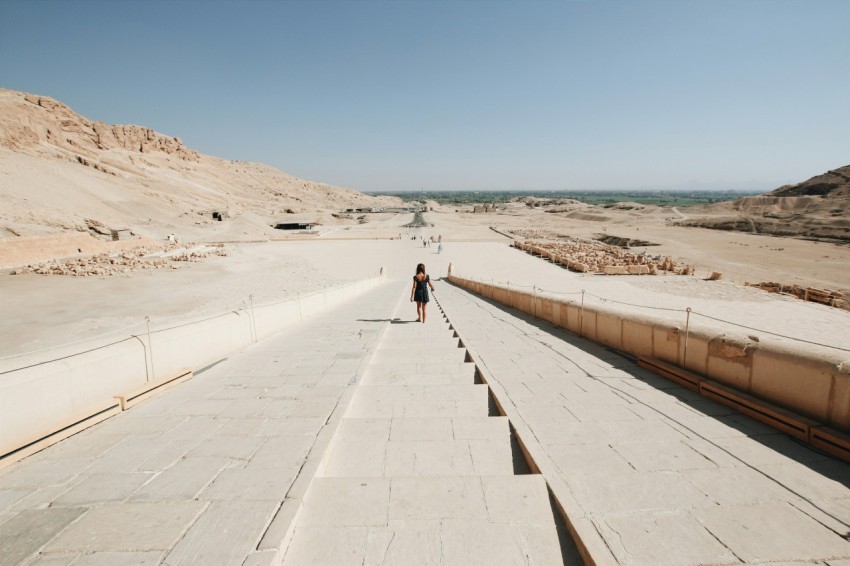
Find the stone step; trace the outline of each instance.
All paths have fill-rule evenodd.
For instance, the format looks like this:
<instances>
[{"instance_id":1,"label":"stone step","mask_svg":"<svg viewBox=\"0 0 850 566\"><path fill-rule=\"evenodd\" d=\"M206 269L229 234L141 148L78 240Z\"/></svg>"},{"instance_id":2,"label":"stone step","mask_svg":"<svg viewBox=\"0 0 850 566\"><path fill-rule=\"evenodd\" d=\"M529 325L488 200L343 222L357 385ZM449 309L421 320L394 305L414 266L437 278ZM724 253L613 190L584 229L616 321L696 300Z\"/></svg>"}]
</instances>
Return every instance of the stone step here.
<instances>
[{"instance_id":1,"label":"stone step","mask_svg":"<svg viewBox=\"0 0 850 566\"><path fill-rule=\"evenodd\" d=\"M432 373L452 373L461 374L465 373L469 375L474 376L475 365L471 362L459 361L436 361L432 359L424 361L377 361L371 364L367 370L367 374L377 373L379 372L383 374L392 373L400 374L403 373L418 373L423 374L423 378Z\"/></svg>"},{"instance_id":2,"label":"stone step","mask_svg":"<svg viewBox=\"0 0 850 566\"><path fill-rule=\"evenodd\" d=\"M490 394L487 384L475 384L475 368L447 323L419 325L390 324L355 393L307 493L283 561L288 564L560 564L560 547L546 485L541 476L516 476L508 418L489 416Z\"/></svg>"},{"instance_id":3,"label":"stone step","mask_svg":"<svg viewBox=\"0 0 850 566\"><path fill-rule=\"evenodd\" d=\"M391 371L370 373L364 380L364 384L375 385L421 385L425 384L438 385L451 385L460 386L474 384L474 367L469 370L451 372L431 373L424 376L416 372L404 371Z\"/></svg>"},{"instance_id":4,"label":"stone step","mask_svg":"<svg viewBox=\"0 0 850 566\"><path fill-rule=\"evenodd\" d=\"M489 404L486 396L480 396L474 399L448 400L392 400L376 398L372 399L354 399L346 414L346 418L407 418L468 417L486 417L489 413Z\"/></svg>"},{"instance_id":5,"label":"stone step","mask_svg":"<svg viewBox=\"0 0 850 566\"><path fill-rule=\"evenodd\" d=\"M389 400L418 400L422 401L435 400L478 400L487 401L489 390L488 386L484 384L438 385L429 384L391 385L375 385L361 385L358 389L356 395L358 400L384 399Z\"/></svg>"},{"instance_id":6,"label":"stone step","mask_svg":"<svg viewBox=\"0 0 850 566\"><path fill-rule=\"evenodd\" d=\"M307 496L283 562L288 565L321 564L561 564L560 547L545 483L539 475L520 476L352 478L316 478Z\"/></svg>"},{"instance_id":7,"label":"stone step","mask_svg":"<svg viewBox=\"0 0 850 566\"><path fill-rule=\"evenodd\" d=\"M509 475L513 473L513 463L509 440L471 439L470 440L389 442L383 443L352 441L335 446L323 471L323 477L392 477ZM402 419L413 421L418 419Z\"/></svg>"},{"instance_id":8,"label":"stone step","mask_svg":"<svg viewBox=\"0 0 850 566\"><path fill-rule=\"evenodd\" d=\"M459 339L455 337L439 336L428 337L425 343L418 337L409 338L388 333L389 339L383 342L376 348L376 352L391 352L402 351L409 352L414 345L417 350L421 349L425 351L445 349L459 348Z\"/></svg>"},{"instance_id":9,"label":"stone step","mask_svg":"<svg viewBox=\"0 0 850 566\"><path fill-rule=\"evenodd\" d=\"M436 348L401 349L390 351L380 350L375 353L372 361L372 365L377 366L396 363L403 364L407 363L428 364L437 364L464 363L467 353L465 349L457 348L440 347Z\"/></svg>"},{"instance_id":10,"label":"stone step","mask_svg":"<svg viewBox=\"0 0 850 566\"><path fill-rule=\"evenodd\" d=\"M363 476L390 476L394 477L415 476L480 475L510 474L514 471L510 446L510 433L507 417L480 417L366 418L346 418L342 420L322 475L330 477Z\"/></svg>"},{"instance_id":11,"label":"stone step","mask_svg":"<svg viewBox=\"0 0 850 566\"><path fill-rule=\"evenodd\" d=\"M451 336L452 332L449 328L450 324L446 319L441 316L429 317L428 321L424 324L415 322L401 323L395 323L390 325L389 331L401 335L426 334L435 334L438 332L444 332L446 337Z\"/></svg>"}]
</instances>

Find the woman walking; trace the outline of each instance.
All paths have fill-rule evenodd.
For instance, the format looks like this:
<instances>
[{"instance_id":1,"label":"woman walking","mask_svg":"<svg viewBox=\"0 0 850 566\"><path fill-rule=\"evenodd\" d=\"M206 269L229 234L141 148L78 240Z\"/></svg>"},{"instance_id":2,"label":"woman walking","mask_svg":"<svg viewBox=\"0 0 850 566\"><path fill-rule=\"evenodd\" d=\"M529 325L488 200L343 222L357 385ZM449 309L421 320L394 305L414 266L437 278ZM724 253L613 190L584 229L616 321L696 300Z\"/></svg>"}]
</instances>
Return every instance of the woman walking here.
<instances>
[{"instance_id":1,"label":"woman walking","mask_svg":"<svg viewBox=\"0 0 850 566\"><path fill-rule=\"evenodd\" d=\"M413 283L411 291L411 302L416 301L417 305L417 322L425 323L426 317L426 308L429 301L428 286L433 293L434 288L430 281L430 277L426 273L424 263L417 264L416 273L413 277Z\"/></svg>"}]
</instances>

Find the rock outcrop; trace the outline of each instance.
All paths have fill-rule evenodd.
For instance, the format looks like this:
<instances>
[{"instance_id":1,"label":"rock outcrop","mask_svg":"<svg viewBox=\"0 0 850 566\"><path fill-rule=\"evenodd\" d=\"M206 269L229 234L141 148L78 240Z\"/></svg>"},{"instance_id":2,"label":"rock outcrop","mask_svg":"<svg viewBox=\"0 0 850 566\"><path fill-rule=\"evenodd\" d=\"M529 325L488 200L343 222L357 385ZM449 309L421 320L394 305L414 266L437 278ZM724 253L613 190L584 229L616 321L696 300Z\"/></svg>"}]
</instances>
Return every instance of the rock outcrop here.
<instances>
[{"instance_id":1,"label":"rock outcrop","mask_svg":"<svg viewBox=\"0 0 850 566\"><path fill-rule=\"evenodd\" d=\"M5 116L0 133L0 145L12 149L20 149L35 146L42 142L73 151L77 151L93 156L98 152L117 148L140 153L160 152L186 160L200 161L200 153L186 147L179 138L166 136L148 128L134 125L110 125L100 121L91 121L77 114L66 105L49 97L20 93L20 98L29 105L17 105L16 111ZM3 91L6 96L14 91Z\"/></svg>"},{"instance_id":2,"label":"rock outcrop","mask_svg":"<svg viewBox=\"0 0 850 566\"><path fill-rule=\"evenodd\" d=\"M683 226L692 226L723 230L730 230L838 242L850 242L850 166L844 166L797 184L784 186L764 195L743 198L733 201L698 207L692 207L686 210L693 217L676 223Z\"/></svg>"},{"instance_id":3,"label":"rock outcrop","mask_svg":"<svg viewBox=\"0 0 850 566\"><path fill-rule=\"evenodd\" d=\"M48 97L0 88L0 170L4 175L0 190L0 237L32 236L90 230L93 221L105 226L119 226L160 241L174 232L188 240L238 240L267 239L274 234L272 227L282 214L299 214L314 222L338 223L330 214L348 208L377 208L402 205L396 197L371 197L355 191L299 179L265 164L220 159L195 151L178 139L139 125L113 125L83 117L64 104Z\"/></svg>"},{"instance_id":4,"label":"rock outcrop","mask_svg":"<svg viewBox=\"0 0 850 566\"><path fill-rule=\"evenodd\" d=\"M804 182L793 185L787 185L779 188L770 193L769 196L780 197L816 196L825 197L850 197L850 164L811 178Z\"/></svg>"}]
</instances>

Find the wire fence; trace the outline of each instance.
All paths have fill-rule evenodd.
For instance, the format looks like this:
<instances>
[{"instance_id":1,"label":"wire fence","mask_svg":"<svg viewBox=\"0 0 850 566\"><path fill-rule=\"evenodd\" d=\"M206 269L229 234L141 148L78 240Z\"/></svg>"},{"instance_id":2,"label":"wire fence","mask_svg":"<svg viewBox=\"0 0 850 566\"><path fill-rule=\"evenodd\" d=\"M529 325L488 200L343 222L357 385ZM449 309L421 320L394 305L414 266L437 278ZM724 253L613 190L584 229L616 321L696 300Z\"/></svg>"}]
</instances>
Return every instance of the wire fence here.
<instances>
[{"instance_id":1,"label":"wire fence","mask_svg":"<svg viewBox=\"0 0 850 566\"><path fill-rule=\"evenodd\" d=\"M11 359L48 351L85 342L89 342L108 335L115 334L134 328L145 325L145 322L138 322L122 328L112 330L93 336L59 345L51 346L41 349L4 356L0 356L0 360Z\"/></svg>"},{"instance_id":2,"label":"wire fence","mask_svg":"<svg viewBox=\"0 0 850 566\"><path fill-rule=\"evenodd\" d=\"M382 276L377 277L356 281L349 281L339 285L329 286L303 295L299 291L293 296L260 304L253 304L253 295L249 295L247 300L243 300L241 307L198 319L154 329L150 328L151 316L146 316L144 321L138 322L127 326L77 340L54 345L41 349L4 356L0 356L0 360L10 360L47 352L64 349L82 343L91 343L106 336L114 336L131 329L147 327L146 331L138 333L131 333L103 344L47 359L0 371L0 376L26 369L65 360L100 350L135 339L145 335L149 337L152 335L201 324L227 316L243 313L248 314L251 327L252 340L257 341L256 321L253 310L279 306L286 303L292 303L298 305L298 315L299 321L303 319L301 308L302 301L325 293L325 308L327 308L327 293L346 290L351 288L355 289L360 281L370 282Z\"/></svg>"},{"instance_id":3,"label":"wire fence","mask_svg":"<svg viewBox=\"0 0 850 566\"><path fill-rule=\"evenodd\" d=\"M531 289L533 294L542 293L564 296L578 296L582 305L586 297L591 297L600 301L604 304L609 303L632 307L685 315L687 321L690 316L696 316L737 327L805 344L818 346L850 353L850 348L809 340L735 322L694 310L690 307L680 308L663 307L629 302L592 293L585 290L575 291L559 291L538 287L534 285L528 285L490 279L490 285L508 288ZM487 284L489 282L462 275L452 274L454 276L479 283ZM844 316L848 318L850 324L850 317L842 311L836 311L836 316Z\"/></svg>"}]
</instances>

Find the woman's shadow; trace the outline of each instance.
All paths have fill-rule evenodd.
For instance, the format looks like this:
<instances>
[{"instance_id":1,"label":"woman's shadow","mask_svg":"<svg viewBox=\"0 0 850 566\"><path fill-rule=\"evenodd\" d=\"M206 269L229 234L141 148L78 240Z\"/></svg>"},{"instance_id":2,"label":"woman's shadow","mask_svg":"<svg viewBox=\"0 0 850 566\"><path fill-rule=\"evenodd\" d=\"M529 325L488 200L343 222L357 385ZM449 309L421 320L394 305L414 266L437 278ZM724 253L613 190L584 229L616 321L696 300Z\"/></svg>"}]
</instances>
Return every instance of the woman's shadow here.
<instances>
[{"instance_id":1,"label":"woman's shadow","mask_svg":"<svg viewBox=\"0 0 850 566\"><path fill-rule=\"evenodd\" d=\"M414 320L402 320L396 317L396 318L369 319L357 319L357 321L366 322L389 322L392 324L405 324L419 322Z\"/></svg>"}]
</instances>

